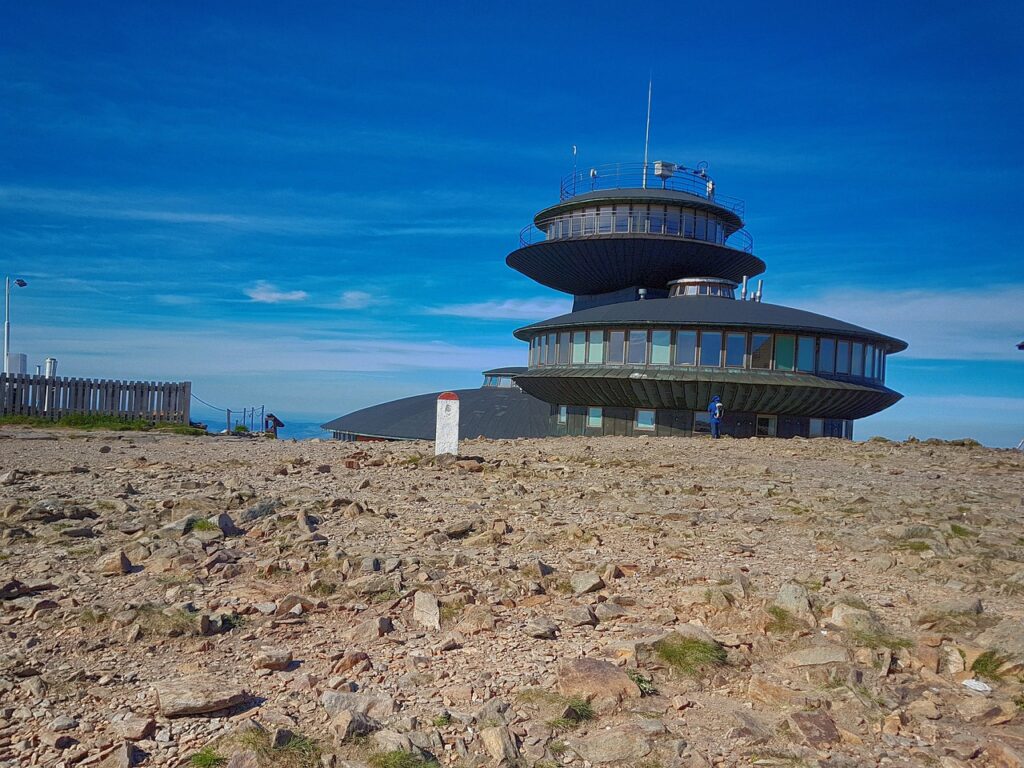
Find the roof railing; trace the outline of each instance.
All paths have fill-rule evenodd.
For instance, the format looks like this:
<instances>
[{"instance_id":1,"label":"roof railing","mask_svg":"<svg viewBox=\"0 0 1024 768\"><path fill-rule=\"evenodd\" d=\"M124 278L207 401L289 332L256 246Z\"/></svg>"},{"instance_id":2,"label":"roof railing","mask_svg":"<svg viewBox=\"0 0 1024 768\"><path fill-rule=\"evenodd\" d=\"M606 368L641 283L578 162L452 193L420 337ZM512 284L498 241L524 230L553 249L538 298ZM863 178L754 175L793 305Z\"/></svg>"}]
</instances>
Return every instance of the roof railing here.
<instances>
[{"instance_id":1,"label":"roof railing","mask_svg":"<svg viewBox=\"0 0 1024 768\"><path fill-rule=\"evenodd\" d=\"M578 170L562 178L560 184L560 201L565 201L577 196L595 191L615 189L665 189L688 193L728 210L742 217L745 211L745 202L738 198L717 194L713 179L702 170L660 161L646 163L620 163L599 165L583 170Z\"/></svg>"},{"instance_id":2,"label":"roof railing","mask_svg":"<svg viewBox=\"0 0 1024 768\"><path fill-rule=\"evenodd\" d=\"M573 212L543 220L544 230L531 223L520 230L520 247L553 240L572 239L592 236L645 234L666 235L683 240L721 245L748 253L753 253L753 239L748 231L741 229L728 234L717 221L703 220L678 213L670 215L660 211L598 212ZM700 232L700 225L704 226L704 231Z\"/></svg>"}]
</instances>

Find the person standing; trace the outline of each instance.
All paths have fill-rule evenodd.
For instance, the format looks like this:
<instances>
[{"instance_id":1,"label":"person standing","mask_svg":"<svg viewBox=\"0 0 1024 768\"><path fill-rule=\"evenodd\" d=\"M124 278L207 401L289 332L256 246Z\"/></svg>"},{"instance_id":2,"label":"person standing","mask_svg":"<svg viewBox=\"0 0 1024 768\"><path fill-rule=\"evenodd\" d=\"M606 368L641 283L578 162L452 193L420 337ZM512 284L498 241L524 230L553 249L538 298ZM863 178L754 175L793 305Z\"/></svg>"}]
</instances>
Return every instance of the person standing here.
<instances>
[{"instance_id":1,"label":"person standing","mask_svg":"<svg viewBox=\"0 0 1024 768\"><path fill-rule=\"evenodd\" d=\"M714 395L708 407L710 418L711 434L714 439L720 438L721 434L721 421L724 414L724 405L722 404L719 395Z\"/></svg>"}]
</instances>

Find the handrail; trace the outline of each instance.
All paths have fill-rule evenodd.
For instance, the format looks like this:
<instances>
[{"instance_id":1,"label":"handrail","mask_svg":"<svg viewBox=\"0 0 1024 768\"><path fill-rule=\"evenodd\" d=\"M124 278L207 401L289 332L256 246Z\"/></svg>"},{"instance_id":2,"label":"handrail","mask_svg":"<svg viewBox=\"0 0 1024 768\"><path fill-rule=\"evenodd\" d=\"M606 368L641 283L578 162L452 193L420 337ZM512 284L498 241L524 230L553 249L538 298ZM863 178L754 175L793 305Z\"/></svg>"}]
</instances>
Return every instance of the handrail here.
<instances>
[{"instance_id":1,"label":"handrail","mask_svg":"<svg viewBox=\"0 0 1024 768\"><path fill-rule=\"evenodd\" d=\"M744 201L734 197L716 194L714 180L703 171L658 161L645 163L620 163L599 165L569 174L560 180L560 201L565 201L574 197L594 191L613 189L666 189L689 193L735 213L742 218L745 211ZM660 167L663 171L671 170L672 176L662 179L654 173Z\"/></svg>"},{"instance_id":2,"label":"handrail","mask_svg":"<svg viewBox=\"0 0 1024 768\"><path fill-rule=\"evenodd\" d=\"M520 247L547 241L605 235L654 234L666 235L689 241L721 245L748 253L753 253L753 239L749 232L743 229L735 231L726 237L723 229L717 225L711 238L698 238L695 232L688 230L697 222L688 222L679 215L667 215L663 212L635 211L629 213L595 212L576 212L546 219L542 223L546 229L541 229L531 223L520 230Z\"/></svg>"}]
</instances>

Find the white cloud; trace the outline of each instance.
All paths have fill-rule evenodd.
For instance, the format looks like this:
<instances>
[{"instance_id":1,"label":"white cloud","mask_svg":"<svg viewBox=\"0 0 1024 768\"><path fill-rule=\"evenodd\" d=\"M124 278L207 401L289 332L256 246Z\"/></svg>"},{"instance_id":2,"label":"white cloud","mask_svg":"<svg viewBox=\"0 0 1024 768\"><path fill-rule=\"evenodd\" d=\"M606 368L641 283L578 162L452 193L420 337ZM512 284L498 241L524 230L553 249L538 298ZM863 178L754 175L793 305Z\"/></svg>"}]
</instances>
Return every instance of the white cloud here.
<instances>
[{"instance_id":1,"label":"white cloud","mask_svg":"<svg viewBox=\"0 0 1024 768\"><path fill-rule=\"evenodd\" d=\"M368 292L356 290L350 290L342 293L339 300L334 306L339 309L352 310L364 309L374 304L379 303L378 299Z\"/></svg>"},{"instance_id":2,"label":"white cloud","mask_svg":"<svg viewBox=\"0 0 1024 768\"><path fill-rule=\"evenodd\" d=\"M557 299L538 298L536 299L519 299L495 300L473 303L444 305L427 309L425 313L433 315L445 315L469 318L506 320L510 319L538 321L549 317L561 315L571 311L571 302L567 299Z\"/></svg>"},{"instance_id":3,"label":"white cloud","mask_svg":"<svg viewBox=\"0 0 1024 768\"><path fill-rule=\"evenodd\" d=\"M257 282L255 286L245 289L244 293L254 302L261 303L268 303L272 304L277 303L302 301L308 298L308 294L303 290L284 291L280 290L273 284L262 280Z\"/></svg>"},{"instance_id":4,"label":"white cloud","mask_svg":"<svg viewBox=\"0 0 1024 768\"><path fill-rule=\"evenodd\" d=\"M982 287L951 290L917 290L895 291L860 289L830 292L808 300L792 300L793 305L850 322L908 341L910 346L900 357L924 359L1005 360L1020 361L1023 357L1015 346L1024 336L1024 320L1020 311L1024 303L1024 285L1009 285L998 287Z\"/></svg>"}]
</instances>

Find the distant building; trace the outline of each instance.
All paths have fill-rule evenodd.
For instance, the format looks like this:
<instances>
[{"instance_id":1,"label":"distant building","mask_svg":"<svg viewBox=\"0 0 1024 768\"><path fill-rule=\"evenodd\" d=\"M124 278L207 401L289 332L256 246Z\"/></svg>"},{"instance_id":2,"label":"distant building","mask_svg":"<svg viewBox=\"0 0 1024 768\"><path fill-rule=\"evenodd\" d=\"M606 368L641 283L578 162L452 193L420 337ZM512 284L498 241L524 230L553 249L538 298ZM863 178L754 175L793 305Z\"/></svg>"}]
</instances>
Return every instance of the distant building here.
<instances>
[{"instance_id":1,"label":"distant building","mask_svg":"<svg viewBox=\"0 0 1024 768\"><path fill-rule=\"evenodd\" d=\"M853 437L853 421L886 409L903 396L884 385L888 356L907 349L904 341L833 318L783 306L762 303L762 289L748 290L748 279L764 272L765 263L753 254L752 239L743 228L744 202L719 194L705 172L660 162L599 167L563 178L558 203L539 212L520 235L520 247L507 256L506 264L540 283L574 296L573 312L517 329L514 336L529 344L528 367L511 374L524 415L504 421L522 425L517 435L478 433L487 436L537 436L530 414L541 400L547 408L546 435L691 435L709 431L708 403L717 394L724 405L723 433L738 437L754 436ZM343 437L426 438L433 430L433 394L368 408L323 426ZM479 396L478 421L492 409L512 406ZM462 429L463 437L475 436L476 429Z\"/></svg>"},{"instance_id":2,"label":"distant building","mask_svg":"<svg viewBox=\"0 0 1024 768\"><path fill-rule=\"evenodd\" d=\"M11 374L27 374L27 355L23 353L8 353L8 369Z\"/></svg>"}]
</instances>

